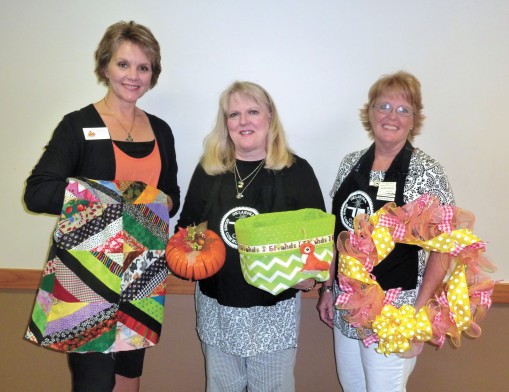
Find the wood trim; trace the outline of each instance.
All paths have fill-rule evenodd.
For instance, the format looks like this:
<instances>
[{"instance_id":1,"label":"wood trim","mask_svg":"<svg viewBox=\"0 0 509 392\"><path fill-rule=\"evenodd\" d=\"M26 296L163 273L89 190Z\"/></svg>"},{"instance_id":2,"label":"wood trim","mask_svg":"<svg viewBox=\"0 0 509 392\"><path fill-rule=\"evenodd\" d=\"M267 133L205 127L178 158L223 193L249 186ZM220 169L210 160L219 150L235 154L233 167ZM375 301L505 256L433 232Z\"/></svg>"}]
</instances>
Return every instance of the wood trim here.
<instances>
[{"instance_id":1,"label":"wood trim","mask_svg":"<svg viewBox=\"0 0 509 392\"><path fill-rule=\"evenodd\" d=\"M42 273L42 270L24 269L8 269L0 268L0 289L12 289L35 290L38 288ZM173 294L190 295L194 294L195 283L194 282L181 279L173 275L169 275L167 282L167 294ZM304 297L313 298L318 298L317 292L318 284L314 291L308 293L304 293Z\"/></svg>"},{"instance_id":2,"label":"wood trim","mask_svg":"<svg viewBox=\"0 0 509 392\"><path fill-rule=\"evenodd\" d=\"M0 289L21 289L34 290L38 288L42 273L42 270L24 269L0 269ZM168 278L168 283L167 294L194 294L194 284L195 283L181 279L171 275Z\"/></svg>"},{"instance_id":3,"label":"wood trim","mask_svg":"<svg viewBox=\"0 0 509 392\"><path fill-rule=\"evenodd\" d=\"M0 289L14 289L37 290L42 272L41 270L25 269L8 269L0 268ZM193 295L194 291L195 282L184 280L171 275L168 278L168 283L167 294ZM497 283L492 297L493 303L500 304L509 304L509 283ZM318 298L317 287L309 293L303 293L303 298Z\"/></svg>"},{"instance_id":4,"label":"wood trim","mask_svg":"<svg viewBox=\"0 0 509 392\"><path fill-rule=\"evenodd\" d=\"M509 284L507 283L498 283L495 285L495 289L492 297L493 303L504 304L509 304Z\"/></svg>"}]
</instances>

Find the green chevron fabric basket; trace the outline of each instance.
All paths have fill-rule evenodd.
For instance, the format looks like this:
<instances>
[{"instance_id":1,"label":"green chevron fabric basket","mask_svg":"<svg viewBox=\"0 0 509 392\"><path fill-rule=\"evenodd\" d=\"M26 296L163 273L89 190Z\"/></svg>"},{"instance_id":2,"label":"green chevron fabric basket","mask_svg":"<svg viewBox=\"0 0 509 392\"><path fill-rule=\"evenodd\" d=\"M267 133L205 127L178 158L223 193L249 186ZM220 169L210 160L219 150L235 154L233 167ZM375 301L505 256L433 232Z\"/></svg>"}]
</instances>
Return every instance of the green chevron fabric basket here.
<instances>
[{"instance_id":1,"label":"green chevron fabric basket","mask_svg":"<svg viewBox=\"0 0 509 392\"><path fill-rule=\"evenodd\" d=\"M302 281L308 278L313 278L318 281L326 281L329 277L329 267L332 260L335 216L317 209L302 209L300 210L261 214L238 220L235 224L235 230L243 275L247 282L256 287L276 295Z\"/></svg>"}]
</instances>

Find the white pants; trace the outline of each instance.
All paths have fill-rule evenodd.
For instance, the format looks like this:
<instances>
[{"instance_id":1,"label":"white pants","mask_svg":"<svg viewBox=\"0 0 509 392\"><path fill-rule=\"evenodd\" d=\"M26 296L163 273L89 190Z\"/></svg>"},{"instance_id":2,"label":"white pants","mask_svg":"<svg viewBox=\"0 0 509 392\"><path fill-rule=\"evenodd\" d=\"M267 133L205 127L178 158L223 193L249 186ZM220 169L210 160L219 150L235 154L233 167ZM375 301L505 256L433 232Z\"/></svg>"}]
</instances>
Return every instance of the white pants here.
<instances>
[{"instance_id":1,"label":"white pants","mask_svg":"<svg viewBox=\"0 0 509 392\"><path fill-rule=\"evenodd\" d=\"M254 392L295 392L294 370L297 349L295 348L247 357L228 354L216 347L201 343L205 358L207 382L206 392L241 392L245 391Z\"/></svg>"},{"instance_id":2,"label":"white pants","mask_svg":"<svg viewBox=\"0 0 509 392\"><path fill-rule=\"evenodd\" d=\"M406 385L409 377L415 366L416 361L416 357L408 359L401 358L394 354L387 356L380 354L375 351L376 343L367 348L363 344L361 340L353 339L344 336L337 327L334 327L334 338L336 365L339 379L344 392L402 392L406 391Z\"/></svg>"}]
</instances>

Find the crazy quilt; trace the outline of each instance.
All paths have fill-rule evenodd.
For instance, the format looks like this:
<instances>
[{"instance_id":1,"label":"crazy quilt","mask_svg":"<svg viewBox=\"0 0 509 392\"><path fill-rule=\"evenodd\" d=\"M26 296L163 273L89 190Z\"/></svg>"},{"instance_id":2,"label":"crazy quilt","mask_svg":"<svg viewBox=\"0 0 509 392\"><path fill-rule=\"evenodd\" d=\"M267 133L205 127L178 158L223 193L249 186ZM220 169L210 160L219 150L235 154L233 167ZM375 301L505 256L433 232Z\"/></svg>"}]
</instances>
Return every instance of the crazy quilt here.
<instances>
[{"instance_id":1,"label":"crazy quilt","mask_svg":"<svg viewBox=\"0 0 509 392\"><path fill-rule=\"evenodd\" d=\"M169 236L169 209L168 196L156 188L141 182L127 181L101 181L70 177L65 193L64 203L53 237L53 242L40 284L25 338L39 345L63 352L116 352L151 347L158 343L163 319L166 288L166 278L169 272L165 258L165 249Z\"/></svg>"}]
</instances>

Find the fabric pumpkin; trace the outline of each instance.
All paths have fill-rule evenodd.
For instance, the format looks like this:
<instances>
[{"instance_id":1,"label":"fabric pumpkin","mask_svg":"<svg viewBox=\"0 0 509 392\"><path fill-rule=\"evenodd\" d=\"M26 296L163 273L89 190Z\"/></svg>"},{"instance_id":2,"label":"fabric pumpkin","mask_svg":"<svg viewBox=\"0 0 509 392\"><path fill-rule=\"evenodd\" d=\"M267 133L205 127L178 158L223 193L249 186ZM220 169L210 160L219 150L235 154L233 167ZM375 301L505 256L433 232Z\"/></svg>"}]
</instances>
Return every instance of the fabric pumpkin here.
<instances>
[{"instance_id":1,"label":"fabric pumpkin","mask_svg":"<svg viewBox=\"0 0 509 392\"><path fill-rule=\"evenodd\" d=\"M223 241L215 232L207 229L207 221L196 226L190 226L186 228L178 228L178 232L172 236L168 242L166 249L166 260L171 271L175 274L181 277L192 280L199 280L207 278L219 271L224 264L226 255L226 250Z\"/></svg>"}]
</instances>

